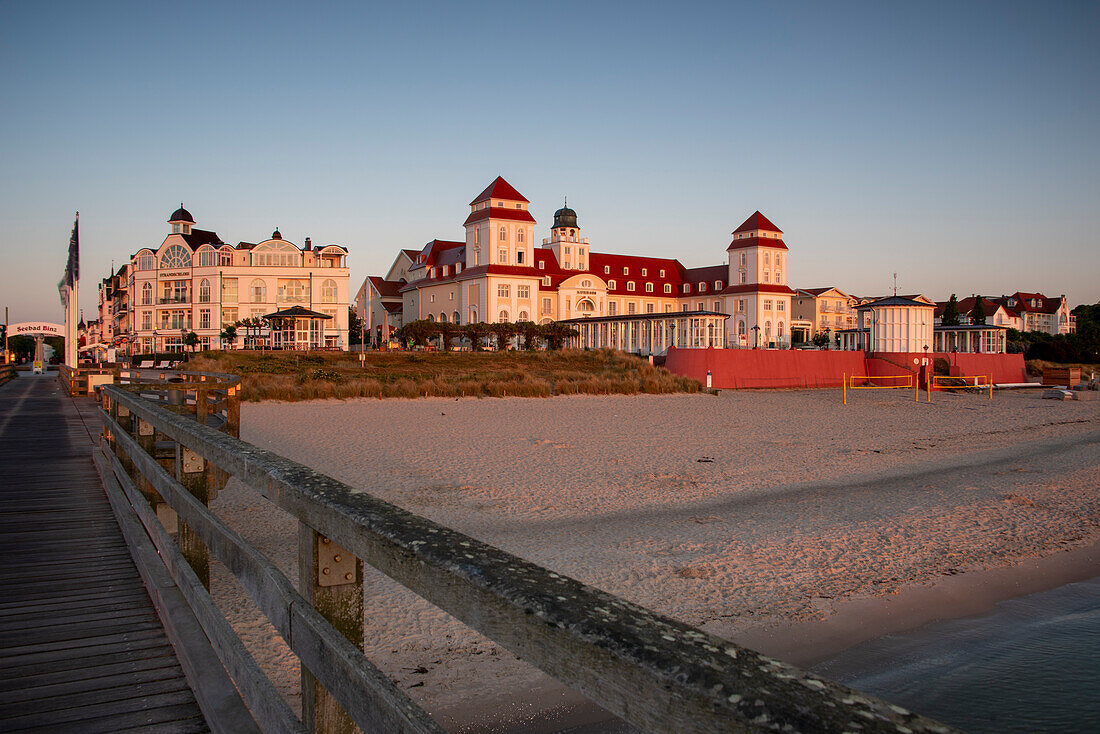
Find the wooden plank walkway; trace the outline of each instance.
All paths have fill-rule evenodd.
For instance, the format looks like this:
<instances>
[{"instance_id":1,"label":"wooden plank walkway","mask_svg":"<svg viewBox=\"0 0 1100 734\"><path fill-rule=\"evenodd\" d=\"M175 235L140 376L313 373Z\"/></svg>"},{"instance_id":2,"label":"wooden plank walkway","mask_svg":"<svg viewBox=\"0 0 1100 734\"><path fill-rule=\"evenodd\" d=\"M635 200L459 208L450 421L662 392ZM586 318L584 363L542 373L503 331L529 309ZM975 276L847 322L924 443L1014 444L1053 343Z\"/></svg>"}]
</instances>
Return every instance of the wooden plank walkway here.
<instances>
[{"instance_id":1,"label":"wooden plank walkway","mask_svg":"<svg viewBox=\"0 0 1100 734\"><path fill-rule=\"evenodd\" d=\"M99 431L90 403L84 411L63 395L54 376L23 376L0 387L0 732L204 732L209 730L129 553L92 461L93 437Z\"/></svg>"}]
</instances>

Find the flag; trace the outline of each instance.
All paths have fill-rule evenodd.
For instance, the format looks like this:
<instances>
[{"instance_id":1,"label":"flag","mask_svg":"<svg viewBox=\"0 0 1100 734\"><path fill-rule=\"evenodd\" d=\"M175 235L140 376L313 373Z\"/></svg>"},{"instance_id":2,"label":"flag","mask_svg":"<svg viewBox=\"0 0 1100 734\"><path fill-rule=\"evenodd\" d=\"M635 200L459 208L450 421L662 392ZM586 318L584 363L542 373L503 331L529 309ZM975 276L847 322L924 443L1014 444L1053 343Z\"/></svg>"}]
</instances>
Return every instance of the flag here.
<instances>
[{"instance_id":1,"label":"flag","mask_svg":"<svg viewBox=\"0 0 1100 734\"><path fill-rule=\"evenodd\" d=\"M75 286L79 278L79 212L77 212L69 243L68 258L64 275L58 286L63 306L67 307L68 295Z\"/></svg>"}]
</instances>

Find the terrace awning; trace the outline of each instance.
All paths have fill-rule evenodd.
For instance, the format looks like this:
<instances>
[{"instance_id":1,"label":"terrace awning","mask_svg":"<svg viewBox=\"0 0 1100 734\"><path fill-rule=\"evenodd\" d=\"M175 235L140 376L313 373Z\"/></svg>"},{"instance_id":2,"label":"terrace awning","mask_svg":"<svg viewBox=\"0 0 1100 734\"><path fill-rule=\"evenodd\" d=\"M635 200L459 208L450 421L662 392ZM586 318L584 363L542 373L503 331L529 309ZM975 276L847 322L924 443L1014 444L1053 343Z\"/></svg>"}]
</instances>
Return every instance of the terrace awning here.
<instances>
[{"instance_id":1,"label":"terrace awning","mask_svg":"<svg viewBox=\"0 0 1100 734\"><path fill-rule=\"evenodd\" d=\"M331 315L318 312L299 306L286 308L264 316L263 319L298 318L309 318L332 319Z\"/></svg>"}]
</instances>

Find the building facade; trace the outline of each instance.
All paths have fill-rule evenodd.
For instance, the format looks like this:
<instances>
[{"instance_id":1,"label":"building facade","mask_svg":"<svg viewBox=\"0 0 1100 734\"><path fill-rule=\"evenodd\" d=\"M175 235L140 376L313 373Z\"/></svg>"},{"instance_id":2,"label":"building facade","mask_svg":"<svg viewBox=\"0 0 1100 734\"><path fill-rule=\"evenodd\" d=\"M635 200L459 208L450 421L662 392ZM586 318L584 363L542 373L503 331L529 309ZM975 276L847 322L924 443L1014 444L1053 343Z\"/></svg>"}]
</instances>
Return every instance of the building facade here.
<instances>
[{"instance_id":1,"label":"building facade","mask_svg":"<svg viewBox=\"0 0 1100 734\"><path fill-rule=\"evenodd\" d=\"M308 237L302 248L284 239L276 228L271 237L258 243L239 242L235 247L223 242L215 232L198 229L191 214L181 206L169 219L171 230L160 246L140 249L132 257L127 269L126 298L126 332L131 354L183 351L186 333L195 332L201 350L238 346L242 341L223 345L219 335L224 327L243 319L258 318L297 305L322 315L309 321L296 345L320 349L348 349L349 276L346 259L348 250L339 245L313 246ZM251 338L272 347L280 336L266 329Z\"/></svg>"},{"instance_id":2,"label":"building facade","mask_svg":"<svg viewBox=\"0 0 1100 734\"><path fill-rule=\"evenodd\" d=\"M536 242L536 222L529 209L530 202L500 176L471 201L463 240L431 240L418 252L402 251L386 277L366 279L356 303L373 331L396 319L394 290L400 295L400 323L423 319L461 324L481 322L548 322L601 319L602 328L580 331L604 336L604 345L613 333L628 351L662 350L672 345L669 339L632 339L633 330L661 315L668 329L678 335L701 333L690 322L706 323L699 346L785 347L790 345L791 290L786 284L788 250L781 231L758 211L733 232L724 264L686 269L676 258L658 258L596 252L581 231L576 212L566 205L556 211L548 236Z\"/></svg>"},{"instance_id":3,"label":"building facade","mask_svg":"<svg viewBox=\"0 0 1100 734\"><path fill-rule=\"evenodd\" d=\"M835 287L820 287L818 288L797 288L792 301L792 322L798 333L795 342L809 342L817 332L835 334L845 329L856 328L856 307L859 303L859 299Z\"/></svg>"}]
</instances>

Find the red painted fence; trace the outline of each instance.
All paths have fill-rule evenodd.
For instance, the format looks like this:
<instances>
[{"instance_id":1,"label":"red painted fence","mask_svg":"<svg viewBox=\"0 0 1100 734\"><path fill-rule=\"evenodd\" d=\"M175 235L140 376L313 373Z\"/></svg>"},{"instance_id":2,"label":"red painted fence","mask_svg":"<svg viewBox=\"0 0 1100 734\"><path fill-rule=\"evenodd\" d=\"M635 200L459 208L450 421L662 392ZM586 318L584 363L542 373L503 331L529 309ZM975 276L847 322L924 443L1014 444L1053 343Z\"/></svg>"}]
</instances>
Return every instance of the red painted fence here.
<instances>
[{"instance_id":1,"label":"red painted fence","mask_svg":"<svg viewBox=\"0 0 1100 734\"><path fill-rule=\"evenodd\" d=\"M887 353L868 358L860 351L750 350L702 349L685 349L669 348L664 366L674 373L696 379L705 385L708 370L711 374L711 386L715 388L795 388L840 387L843 375L901 375L919 372L920 362L927 355L907 353ZM999 384L1027 382L1023 357L1019 354L968 354L929 354L928 359L944 358L951 365L957 365L958 373L966 375L992 375L994 382Z\"/></svg>"}]
</instances>

